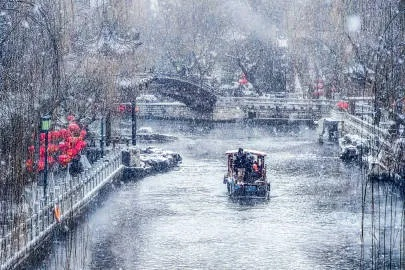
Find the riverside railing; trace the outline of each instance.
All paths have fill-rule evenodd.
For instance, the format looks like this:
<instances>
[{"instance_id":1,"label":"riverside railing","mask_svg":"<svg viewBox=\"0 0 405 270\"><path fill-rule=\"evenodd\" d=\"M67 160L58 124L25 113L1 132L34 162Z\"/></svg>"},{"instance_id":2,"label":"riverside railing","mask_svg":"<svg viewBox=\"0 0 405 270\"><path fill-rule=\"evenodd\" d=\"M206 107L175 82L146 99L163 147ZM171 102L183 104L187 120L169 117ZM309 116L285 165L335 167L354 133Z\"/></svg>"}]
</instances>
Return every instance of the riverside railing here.
<instances>
[{"instance_id":1,"label":"riverside railing","mask_svg":"<svg viewBox=\"0 0 405 270\"><path fill-rule=\"evenodd\" d=\"M347 112L338 112L333 109L332 115L341 119L345 121L345 123L351 127L356 130L359 135L361 134L371 140L377 140L387 146L390 146L390 139L391 135L387 129L381 128L378 126L361 119L358 117L351 114Z\"/></svg>"},{"instance_id":2,"label":"riverside railing","mask_svg":"<svg viewBox=\"0 0 405 270\"><path fill-rule=\"evenodd\" d=\"M91 169L86 170L77 177L65 178L52 188L50 189L49 196L34 202L32 206L32 214L22 222L10 229L3 225L1 229L0 244L0 256L1 270L11 268L29 255L33 248L37 247L61 222L75 216L90 200L96 196L98 192L106 183L111 182L113 178L123 167L121 163L121 151L115 151L94 163ZM60 217L56 218L54 210L57 206L60 210Z\"/></svg>"}]
</instances>

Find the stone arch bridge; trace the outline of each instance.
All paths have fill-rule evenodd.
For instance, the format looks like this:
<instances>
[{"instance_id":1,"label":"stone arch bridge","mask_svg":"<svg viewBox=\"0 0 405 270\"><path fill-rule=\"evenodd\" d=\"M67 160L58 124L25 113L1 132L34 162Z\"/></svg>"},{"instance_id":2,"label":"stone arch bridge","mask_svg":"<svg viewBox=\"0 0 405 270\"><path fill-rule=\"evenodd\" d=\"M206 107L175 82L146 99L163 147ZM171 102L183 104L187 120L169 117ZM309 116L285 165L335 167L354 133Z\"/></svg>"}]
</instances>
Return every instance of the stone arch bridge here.
<instances>
[{"instance_id":1,"label":"stone arch bridge","mask_svg":"<svg viewBox=\"0 0 405 270\"><path fill-rule=\"evenodd\" d=\"M209 85L194 78L190 77L181 77L177 75L169 74L163 74L147 73L145 74L137 74L137 76L130 80L123 80L119 81L120 88L132 91L141 89L146 85L147 87L151 86L163 96L166 96L185 104L186 106L195 111L203 113L212 113L214 109L217 99L216 90Z\"/></svg>"},{"instance_id":2,"label":"stone arch bridge","mask_svg":"<svg viewBox=\"0 0 405 270\"><path fill-rule=\"evenodd\" d=\"M299 120L318 120L328 113L334 102L323 100L314 100L283 98L267 97L221 97L216 89L201 81L188 77L182 77L170 74L155 74L151 73L139 75L133 84L138 86L147 85L152 85L161 95L170 97L180 102L185 105L179 107L180 110L191 110L194 119L195 113L200 114L211 115L212 119L227 120L244 119L242 118L270 120L274 119ZM142 107L141 114L156 115L160 118L165 118L167 104L152 103L150 104L138 104Z\"/></svg>"}]
</instances>

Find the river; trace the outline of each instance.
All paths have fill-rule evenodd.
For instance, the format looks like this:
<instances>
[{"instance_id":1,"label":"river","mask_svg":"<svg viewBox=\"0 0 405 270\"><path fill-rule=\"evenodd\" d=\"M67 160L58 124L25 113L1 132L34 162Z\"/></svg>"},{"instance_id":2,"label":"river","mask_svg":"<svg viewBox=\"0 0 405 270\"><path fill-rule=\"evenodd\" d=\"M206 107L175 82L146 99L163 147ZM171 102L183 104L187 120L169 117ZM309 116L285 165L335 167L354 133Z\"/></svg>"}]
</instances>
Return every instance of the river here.
<instances>
[{"instance_id":1,"label":"river","mask_svg":"<svg viewBox=\"0 0 405 270\"><path fill-rule=\"evenodd\" d=\"M140 126L150 126L157 131L178 136L179 140L158 147L179 152L183 158L181 166L169 172L150 176L135 182L129 182L118 185L92 210L85 214L81 221L64 236L57 236L31 267L38 269L277 269L349 269L389 267L399 269L400 254L403 250L403 196L389 185L369 184L365 198L364 216L362 212L362 188L365 184L365 177L357 165L343 163L337 156L337 145L317 143L316 131L303 126L292 128L277 128L270 126L252 126L236 123L206 125L177 122L143 121L138 122ZM226 186L221 183L226 170L225 151L240 147L255 149L267 152L267 174L271 182L271 197L269 201L246 204L230 201L226 194Z\"/></svg>"}]
</instances>

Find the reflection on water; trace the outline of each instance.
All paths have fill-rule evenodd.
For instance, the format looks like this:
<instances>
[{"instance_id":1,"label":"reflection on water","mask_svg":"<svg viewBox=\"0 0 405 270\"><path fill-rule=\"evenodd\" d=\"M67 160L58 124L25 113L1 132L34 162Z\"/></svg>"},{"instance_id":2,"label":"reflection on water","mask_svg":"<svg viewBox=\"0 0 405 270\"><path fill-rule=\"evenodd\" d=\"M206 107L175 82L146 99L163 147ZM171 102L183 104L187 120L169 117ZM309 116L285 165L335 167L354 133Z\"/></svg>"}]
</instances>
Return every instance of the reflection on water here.
<instances>
[{"instance_id":1,"label":"reflection on water","mask_svg":"<svg viewBox=\"0 0 405 270\"><path fill-rule=\"evenodd\" d=\"M376 181L368 181L365 195L364 224L364 244L363 255L367 261L366 267L377 269L404 269L405 264L404 227L404 212L405 210L403 190L389 183L383 183Z\"/></svg>"},{"instance_id":2,"label":"reflection on water","mask_svg":"<svg viewBox=\"0 0 405 270\"><path fill-rule=\"evenodd\" d=\"M58 269L235 269L339 269L400 268L401 253L404 249L403 242L403 197L389 185L367 183L363 216L362 188L367 182L357 166L342 163L336 156L336 145L317 145L315 131L304 127L284 130L266 126L248 127L241 124L220 124L212 126L174 122L146 122L139 125L147 125L160 132L180 136L179 140L162 147L177 151L183 156L183 164L177 169L167 173L148 177L139 181L120 184L105 196L92 211L88 212L74 229L53 241L49 252L35 268ZM268 174L271 181L271 199L268 203L246 204L234 203L228 199L222 180L226 169L225 150L241 147L263 150L270 154L267 160Z\"/></svg>"}]
</instances>

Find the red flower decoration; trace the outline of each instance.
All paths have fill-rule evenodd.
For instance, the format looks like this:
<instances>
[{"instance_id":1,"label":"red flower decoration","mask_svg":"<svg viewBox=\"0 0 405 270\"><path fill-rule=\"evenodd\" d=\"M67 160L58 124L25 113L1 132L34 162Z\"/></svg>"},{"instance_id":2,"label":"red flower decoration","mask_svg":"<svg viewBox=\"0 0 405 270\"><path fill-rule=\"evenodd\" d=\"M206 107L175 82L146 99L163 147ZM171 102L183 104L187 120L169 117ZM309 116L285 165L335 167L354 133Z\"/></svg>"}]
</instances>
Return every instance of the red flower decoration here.
<instances>
[{"instance_id":1,"label":"red flower decoration","mask_svg":"<svg viewBox=\"0 0 405 270\"><path fill-rule=\"evenodd\" d=\"M44 170L45 166L45 163L43 159L41 159L38 163L38 168L37 166L38 171L40 171Z\"/></svg>"},{"instance_id":2,"label":"red flower decoration","mask_svg":"<svg viewBox=\"0 0 405 270\"><path fill-rule=\"evenodd\" d=\"M33 168L33 160L32 159L28 159L26 162L26 167L28 171L32 172Z\"/></svg>"},{"instance_id":3,"label":"red flower decoration","mask_svg":"<svg viewBox=\"0 0 405 270\"><path fill-rule=\"evenodd\" d=\"M45 154L45 147L44 146L40 146L40 157L43 157Z\"/></svg>"},{"instance_id":4,"label":"red flower decoration","mask_svg":"<svg viewBox=\"0 0 405 270\"><path fill-rule=\"evenodd\" d=\"M70 123L68 126L69 131L74 132L79 131L80 129L79 125L75 123Z\"/></svg>"},{"instance_id":5,"label":"red flower decoration","mask_svg":"<svg viewBox=\"0 0 405 270\"><path fill-rule=\"evenodd\" d=\"M58 161L62 166L66 166L71 160L71 157L70 156L66 154L63 154L58 156Z\"/></svg>"},{"instance_id":6,"label":"red flower decoration","mask_svg":"<svg viewBox=\"0 0 405 270\"><path fill-rule=\"evenodd\" d=\"M80 131L80 136L83 138L85 138L86 134L87 136L87 131L84 129Z\"/></svg>"},{"instance_id":7,"label":"red flower decoration","mask_svg":"<svg viewBox=\"0 0 405 270\"><path fill-rule=\"evenodd\" d=\"M71 148L66 151L67 155L68 155L72 158L76 156L78 153L78 152L75 148Z\"/></svg>"}]
</instances>

